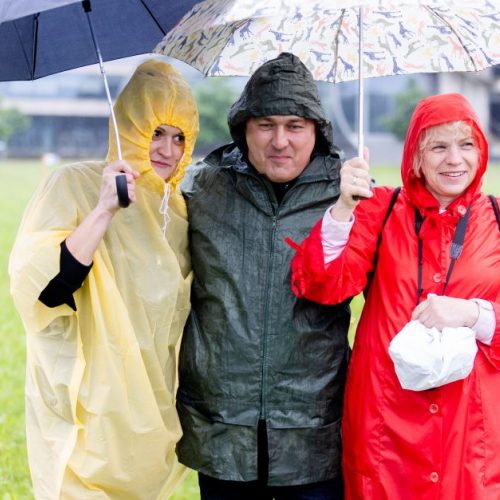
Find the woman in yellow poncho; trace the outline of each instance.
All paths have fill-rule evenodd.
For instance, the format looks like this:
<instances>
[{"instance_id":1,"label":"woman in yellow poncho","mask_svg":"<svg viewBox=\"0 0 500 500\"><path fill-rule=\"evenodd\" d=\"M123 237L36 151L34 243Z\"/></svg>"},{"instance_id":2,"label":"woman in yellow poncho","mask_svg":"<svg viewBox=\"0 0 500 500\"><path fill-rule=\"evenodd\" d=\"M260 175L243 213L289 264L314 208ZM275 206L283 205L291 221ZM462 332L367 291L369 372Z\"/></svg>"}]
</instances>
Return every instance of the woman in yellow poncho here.
<instances>
[{"instance_id":1,"label":"woman in yellow poncho","mask_svg":"<svg viewBox=\"0 0 500 500\"><path fill-rule=\"evenodd\" d=\"M35 193L24 215L10 259L11 292L27 333L26 418L29 461L36 499L166 499L184 473L173 453L181 432L175 408L176 348L188 313L191 272L188 250L186 209L178 185L190 160L198 131L198 113L188 85L178 72L167 63L151 60L140 65L116 101L115 109L124 161L118 162L115 136L110 130L110 146L106 162L85 162L57 169ZM127 209L119 209L114 177L124 170L132 203ZM62 273L68 266L76 269L70 280Z\"/></svg>"}]
</instances>

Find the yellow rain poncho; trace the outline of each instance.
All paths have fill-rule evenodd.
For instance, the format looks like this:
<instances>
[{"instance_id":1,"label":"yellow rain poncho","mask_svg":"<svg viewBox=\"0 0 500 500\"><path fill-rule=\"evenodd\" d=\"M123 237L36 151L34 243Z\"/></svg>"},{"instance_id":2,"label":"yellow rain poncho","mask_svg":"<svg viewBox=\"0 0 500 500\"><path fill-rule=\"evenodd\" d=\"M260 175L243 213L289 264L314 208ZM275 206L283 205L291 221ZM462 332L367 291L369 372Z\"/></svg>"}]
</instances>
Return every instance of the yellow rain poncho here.
<instances>
[{"instance_id":1,"label":"yellow rain poncho","mask_svg":"<svg viewBox=\"0 0 500 500\"><path fill-rule=\"evenodd\" d=\"M60 244L97 204L104 162L79 163L56 170L34 195L25 213L10 259L11 292L27 333L26 419L29 460L36 499L146 499L167 498L185 471L176 461L174 449L181 433L174 401L176 381L176 349L189 309L191 273L188 251L186 208L177 186L191 157L198 130L198 113L189 88L179 73L166 63L150 60L139 67L117 100L115 108L124 160L141 174L136 183L137 202L117 212L95 254L92 268L82 287L74 293L76 312L66 304L51 309L36 299L59 270ZM164 216L160 211L166 183L152 170L149 160L149 147L154 130L162 124L178 127L185 135L185 151L171 184L165 239L163 234ZM117 159L114 136L111 132L107 163Z\"/></svg>"}]
</instances>

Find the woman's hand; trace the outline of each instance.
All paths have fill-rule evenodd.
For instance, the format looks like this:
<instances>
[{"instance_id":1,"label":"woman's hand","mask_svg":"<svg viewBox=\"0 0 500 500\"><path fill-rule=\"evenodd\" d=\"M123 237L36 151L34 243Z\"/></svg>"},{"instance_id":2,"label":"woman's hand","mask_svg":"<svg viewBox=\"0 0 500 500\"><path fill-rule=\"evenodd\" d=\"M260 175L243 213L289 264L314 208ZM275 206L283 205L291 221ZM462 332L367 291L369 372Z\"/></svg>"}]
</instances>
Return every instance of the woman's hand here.
<instances>
[{"instance_id":1,"label":"woman's hand","mask_svg":"<svg viewBox=\"0 0 500 500\"><path fill-rule=\"evenodd\" d=\"M340 172L340 197L332 208L331 214L334 219L338 221L349 221L355 208L359 204L359 200L352 197L357 197L370 198L373 194L370 187L371 181L370 170L368 162L368 150L366 147L364 153L364 158L355 157L343 163Z\"/></svg>"},{"instance_id":2,"label":"woman's hand","mask_svg":"<svg viewBox=\"0 0 500 500\"><path fill-rule=\"evenodd\" d=\"M136 201L135 188L135 181L140 175L137 171L133 170L127 162L123 161L118 161L109 165L103 169L102 179L99 199L96 209L100 211L107 212L111 215L114 215L119 208L116 184L116 177L119 175L125 175L127 180L128 195L131 203Z\"/></svg>"},{"instance_id":3,"label":"woman's hand","mask_svg":"<svg viewBox=\"0 0 500 500\"><path fill-rule=\"evenodd\" d=\"M422 302L414 309L411 319L419 321L428 328L434 327L441 331L444 327L473 327L479 316L479 307L474 301L446 296L440 296L433 294L429 294L426 300Z\"/></svg>"},{"instance_id":4,"label":"woman's hand","mask_svg":"<svg viewBox=\"0 0 500 500\"><path fill-rule=\"evenodd\" d=\"M73 232L66 238L66 244L69 251L77 261L85 265L90 265L93 259L94 254L109 226L114 214L119 210L118 198L115 179L117 175L126 175L127 179L127 185L129 198L131 202L136 202L135 187L135 180L141 175L129 166L127 162L123 161L118 161L104 168L103 170L100 193L98 202L96 206Z\"/></svg>"}]
</instances>

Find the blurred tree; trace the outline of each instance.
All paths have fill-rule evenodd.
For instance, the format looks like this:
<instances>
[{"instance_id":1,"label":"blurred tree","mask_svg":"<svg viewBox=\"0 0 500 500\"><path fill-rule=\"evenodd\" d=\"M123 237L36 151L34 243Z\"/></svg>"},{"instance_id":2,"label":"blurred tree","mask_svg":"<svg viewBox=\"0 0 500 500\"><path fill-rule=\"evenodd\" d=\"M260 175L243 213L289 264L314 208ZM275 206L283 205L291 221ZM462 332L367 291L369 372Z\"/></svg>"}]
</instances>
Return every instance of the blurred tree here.
<instances>
[{"instance_id":1,"label":"blurred tree","mask_svg":"<svg viewBox=\"0 0 500 500\"><path fill-rule=\"evenodd\" d=\"M197 102L200 118L200 133L197 142L197 147L206 148L223 144L231 141L227 123L227 114L231 105L234 103L237 97L236 93L226 80L219 77L205 78L193 88L193 93Z\"/></svg>"},{"instance_id":2,"label":"blurred tree","mask_svg":"<svg viewBox=\"0 0 500 500\"><path fill-rule=\"evenodd\" d=\"M0 96L0 141L7 141L11 135L15 133L24 130L29 124L29 119L21 113L21 112L14 108L3 108Z\"/></svg>"},{"instance_id":3,"label":"blurred tree","mask_svg":"<svg viewBox=\"0 0 500 500\"><path fill-rule=\"evenodd\" d=\"M395 110L391 115L383 117L380 121L386 128L386 129L400 140L404 141L411 116L417 104L420 100L429 94L419 86L415 80L410 79L405 89L395 95Z\"/></svg>"}]
</instances>

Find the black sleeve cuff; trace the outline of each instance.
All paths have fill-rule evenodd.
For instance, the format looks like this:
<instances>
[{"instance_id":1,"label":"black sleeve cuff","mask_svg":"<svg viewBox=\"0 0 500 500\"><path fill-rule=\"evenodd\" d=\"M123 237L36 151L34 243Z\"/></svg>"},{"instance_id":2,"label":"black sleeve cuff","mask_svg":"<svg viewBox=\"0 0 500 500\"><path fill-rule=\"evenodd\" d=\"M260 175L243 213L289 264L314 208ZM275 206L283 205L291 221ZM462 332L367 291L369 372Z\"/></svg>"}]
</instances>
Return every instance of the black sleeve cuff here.
<instances>
[{"instance_id":1,"label":"black sleeve cuff","mask_svg":"<svg viewBox=\"0 0 500 500\"><path fill-rule=\"evenodd\" d=\"M72 294L81 287L91 268L92 264L88 266L80 263L70 252L67 248L65 241L61 242L60 265L60 271L48 284L39 296L39 300L45 305L52 308L64 304L66 304L76 311L76 305Z\"/></svg>"}]
</instances>

